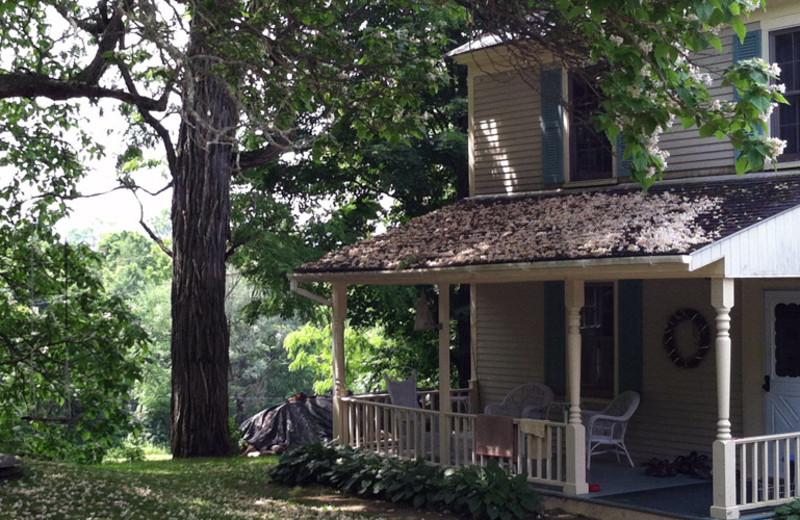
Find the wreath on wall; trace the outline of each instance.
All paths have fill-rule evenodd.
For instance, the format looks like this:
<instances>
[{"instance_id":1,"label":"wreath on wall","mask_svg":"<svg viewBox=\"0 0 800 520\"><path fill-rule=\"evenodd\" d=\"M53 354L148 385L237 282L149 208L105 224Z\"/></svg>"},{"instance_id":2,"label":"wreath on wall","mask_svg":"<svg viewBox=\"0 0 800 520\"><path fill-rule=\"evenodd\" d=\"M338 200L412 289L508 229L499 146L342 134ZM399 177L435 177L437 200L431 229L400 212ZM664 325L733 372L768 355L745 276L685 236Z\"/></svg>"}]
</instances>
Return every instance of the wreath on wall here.
<instances>
[{"instance_id":1,"label":"wreath on wall","mask_svg":"<svg viewBox=\"0 0 800 520\"><path fill-rule=\"evenodd\" d=\"M681 368L692 368L697 366L706 355L710 347L711 336L709 327L704 317L696 310L685 308L678 310L670 316L664 331L663 344L673 364ZM692 327L694 345L676 345L675 329L685 322L689 322Z\"/></svg>"}]
</instances>

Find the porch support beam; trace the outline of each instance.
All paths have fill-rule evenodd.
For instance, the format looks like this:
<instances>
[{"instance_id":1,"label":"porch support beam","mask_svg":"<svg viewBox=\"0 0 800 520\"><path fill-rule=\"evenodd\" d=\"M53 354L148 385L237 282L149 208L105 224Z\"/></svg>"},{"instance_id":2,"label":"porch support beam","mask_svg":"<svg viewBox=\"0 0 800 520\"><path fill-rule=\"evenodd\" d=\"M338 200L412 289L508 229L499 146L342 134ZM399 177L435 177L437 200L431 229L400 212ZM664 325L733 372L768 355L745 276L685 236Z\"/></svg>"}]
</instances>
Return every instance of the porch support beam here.
<instances>
[{"instance_id":1,"label":"porch support beam","mask_svg":"<svg viewBox=\"0 0 800 520\"><path fill-rule=\"evenodd\" d=\"M716 312L716 332L715 345L717 364L717 395L718 405L717 440L731 440L730 404L731 384L731 341L729 332L730 328L730 311L734 304L734 280L730 278L712 278L711 283L711 302Z\"/></svg>"},{"instance_id":2,"label":"porch support beam","mask_svg":"<svg viewBox=\"0 0 800 520\"><path fill-rule=\"evenodd\" d=\"M439 345L438 349L439 375L439 445L440 461L442 465L450 465L450 428L447 414L452 408L451 402L450 367L450 284L443 283L438 285L439 293Z\"/></svg>"},{"instance_id":3,"label":"porch support beam","mask_svg":"<svg viewBox=\"0 0 800 520\"><path fill-rule=\"evenodd\" d=\"M586 440L585 427L582 422L580 401L581 348L580 313L584 304L585 294L584 281L580 279L567 279L565 285L565 300L567 335L566 339L567 357L567 380L568 396L570 404L569 417L569 422L567 426L567 476L564 492L568 494L583 494L588 493L588 485L586 477Z\"/></svg>"},{"instance_id":4,"label":"porch support beam","mask_svg":"<svg viewBox=\"0 0 800 520\"><path fill-rule=\"evenodd\" d=\"M585 293L583 280L567 280L565 286L566 323L567 329L566 345L567 351L567 378L568 398L570 403L569 424L581 423L580 391L581 381L581 346L580 313L584 305Z\"/></svg>"},{"instance_id":5,"label":"porch support beam","mask_svg":"<svg viewBox=\"0 0 800 520\"><path fill-rule=\"evenodd\" d=\"M332 330L333 334L332 356L333 360L333 435L338 443L345 444L350 441L346 438L347 428L347 415L342 398L346 396L346 369L344 333L347 310L347 284L342 282L335 282L333 286L332 306L333 310Z\"/></svg>"}]
</instances>

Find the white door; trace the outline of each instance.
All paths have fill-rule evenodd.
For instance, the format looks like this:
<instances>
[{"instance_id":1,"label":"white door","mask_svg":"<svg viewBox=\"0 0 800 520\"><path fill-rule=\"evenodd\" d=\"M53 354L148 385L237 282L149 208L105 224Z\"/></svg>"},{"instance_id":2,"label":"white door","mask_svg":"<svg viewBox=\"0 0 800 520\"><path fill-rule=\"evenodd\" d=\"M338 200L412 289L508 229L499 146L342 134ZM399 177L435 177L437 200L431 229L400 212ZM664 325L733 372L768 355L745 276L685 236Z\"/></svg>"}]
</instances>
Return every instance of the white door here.
<instances>
[{"instance_id":1,"label":"white door","mask_svg":"<svg viewBox=\"0 0 800 520\"><path fill-rule=\"evenodd\" d=\"M764 383L766 430L767 434L775 434L800 431L800 291L767 291L765 295L766 366Z\"/></svg>"}]
</instances>

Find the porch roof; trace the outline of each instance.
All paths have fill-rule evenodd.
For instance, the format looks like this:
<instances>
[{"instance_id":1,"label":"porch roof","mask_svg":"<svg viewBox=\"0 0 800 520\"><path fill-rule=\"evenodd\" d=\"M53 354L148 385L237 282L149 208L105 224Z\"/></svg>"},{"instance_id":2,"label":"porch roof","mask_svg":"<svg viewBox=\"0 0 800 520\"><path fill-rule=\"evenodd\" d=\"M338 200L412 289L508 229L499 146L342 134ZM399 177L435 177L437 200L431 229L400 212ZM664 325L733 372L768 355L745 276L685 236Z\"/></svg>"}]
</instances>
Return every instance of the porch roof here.
<instances>
[{"instance_id":1,"label":"porch roof","mask_svg":"<svg viewBox=\"0 0 800 520\"><path fill-rule=\"evenodd\" d=\"M670 265L679 272L705 274L703 269L724 259L724 276L799 276L800 245L795 237L800 221L800 175L757 175L753 177L658 183L646 195L638 185L582 190L566 190L521 196L503 196L467 199L414 219L407 223L328 254L296 269L293 278L298 281L325 281L372 278L368 283L419 283L429 275L463 277L467 273L552 269L601 269L605 266L619 266L637 277L637 267L658 273L658 266ZM744 249L755 247L781 259L766 258L773 266L752 268L760 262L753 260L730 262ZM769 236L766 223L777 223L794 230L791 236L777 236L774 228Z\"/></svg>"}]
</instances>

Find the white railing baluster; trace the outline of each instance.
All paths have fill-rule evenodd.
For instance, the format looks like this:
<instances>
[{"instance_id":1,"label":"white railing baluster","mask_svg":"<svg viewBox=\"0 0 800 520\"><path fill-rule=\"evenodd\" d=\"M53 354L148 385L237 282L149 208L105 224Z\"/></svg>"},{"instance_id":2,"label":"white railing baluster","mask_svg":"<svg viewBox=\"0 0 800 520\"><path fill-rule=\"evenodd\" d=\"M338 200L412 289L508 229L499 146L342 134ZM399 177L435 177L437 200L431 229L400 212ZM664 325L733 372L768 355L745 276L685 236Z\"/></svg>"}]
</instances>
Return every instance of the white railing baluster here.
<instances>
[{"instance_id":1,"label":"white railing baluster","mask_svg":"<svg viewBox=\"0 0 800 520\"><path fill-rule=\"evenodd\" d=\"M715 503L711 510L712 516L719 518L737 518L741 512L754 509L775 507L798 499L798 494L795 479L800 471L800 431L791 433L716 441L715 445L727 446L734 448L719 451L723 454L719 461L715 460L715 468L726 468L727 473L737 472L728 480L736 491L724 497L715 495ZM725 476L715 470L714 479L725 479Z\"/></svg>"},{"instance_id":2,"label":"white railing baluster","mask_svg":"<svg viewBox=\"0 0 800 520\"><path fill-rule=\"evenodd\" d=\"M352 446L379 454L394 456L405 459L421 459L431 463L441 463L443 458L439 451L439 431L441 427L438 410L427 408L442 401L436 391L418 393L424 408L414 409L391 405L384 394L373 394L345 397L347 424L344 430L347 434L347 442ZM518 451L513 458L499 460L501 464L525 475L530 482L565 487L565 469L566 423L547 422L542 437L518 432ZM456 411L447 410L445 427L450 434L450 464L457 466L470 465L484 465L488 462L487 458L476 455L474 448L475 415L461 413L464 405L456 405Z\"/></svg>"}]
</instances>

